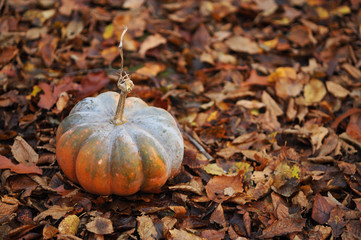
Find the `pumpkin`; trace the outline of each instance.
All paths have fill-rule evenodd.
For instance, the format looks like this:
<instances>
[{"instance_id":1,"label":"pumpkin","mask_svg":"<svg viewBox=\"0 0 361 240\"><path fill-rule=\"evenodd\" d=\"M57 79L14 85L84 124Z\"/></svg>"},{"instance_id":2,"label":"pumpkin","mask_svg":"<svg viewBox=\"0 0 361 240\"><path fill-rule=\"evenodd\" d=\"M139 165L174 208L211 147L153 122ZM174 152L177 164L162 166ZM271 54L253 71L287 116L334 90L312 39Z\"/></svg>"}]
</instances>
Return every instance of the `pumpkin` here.
<instances>
[{"instance_id":1,"label":"pumpkin","mask_svg":"<svg viewBox=\"0 0 361 240\"><path fill-rule=\"evenodd\" d=\"M129 195L138 191L155 192L159 190L169 178L176 175L181 165L184 148L182 136L173 117L166 111L162 109L148 106L145 102L138 98L132 97L127 98L124 105L124 120L120 125L111 120L116 111L116 104L119 100L120 94L110 91L101 94L96 97L89 97L77 103L68 116L59 125L56 135L57 146L56 151L57 162L67 177L74 182L79 184L86 190L92 193L106 195L110 194Z\"/></svg>"},{"instance_id":2,"label":"pumpkin","mask_svg":"<svg viewBox=\"0 0 361 240\"><path fill-rule=\"evenodd\" d=\"M125 98L134 85L127 74L123 75L123 66L117 86L121 89L120 94L112 91L106 92L94 97L86 98L76 104L68 116L60 123L56 135L56 160L66 176L72 181L79 184L88 192L104 195L115 194L124 196L133 194L140 190L146 192L158 192L167 180L177 174L182 163L184 148L183 138L174 118L164 109L148 106L145 102L138 98L133 97ZM121 51L122 63L123 56Z\"/></svg>"}]
</instances>

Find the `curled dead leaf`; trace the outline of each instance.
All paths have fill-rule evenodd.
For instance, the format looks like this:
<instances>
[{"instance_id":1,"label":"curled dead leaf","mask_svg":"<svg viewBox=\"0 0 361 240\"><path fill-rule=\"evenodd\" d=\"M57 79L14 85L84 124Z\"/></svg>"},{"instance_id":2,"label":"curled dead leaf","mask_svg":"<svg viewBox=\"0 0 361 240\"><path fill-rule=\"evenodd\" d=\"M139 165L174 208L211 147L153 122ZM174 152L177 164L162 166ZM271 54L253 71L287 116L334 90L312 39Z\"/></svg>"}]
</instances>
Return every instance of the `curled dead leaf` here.
<instances>
[{"instance_id":1,"label":"curled dead leaf","mask_svg":"<svg viewBox=\"0 0 361 240\"><path fill-rule=\"evenodd\" d=\"M101 235L114 233L113 232L113 225L111 220L103 217L95 217L94 220L86 224L86 228L87 230L96 234L101 234Z\"/></svg>"}]
</instances>

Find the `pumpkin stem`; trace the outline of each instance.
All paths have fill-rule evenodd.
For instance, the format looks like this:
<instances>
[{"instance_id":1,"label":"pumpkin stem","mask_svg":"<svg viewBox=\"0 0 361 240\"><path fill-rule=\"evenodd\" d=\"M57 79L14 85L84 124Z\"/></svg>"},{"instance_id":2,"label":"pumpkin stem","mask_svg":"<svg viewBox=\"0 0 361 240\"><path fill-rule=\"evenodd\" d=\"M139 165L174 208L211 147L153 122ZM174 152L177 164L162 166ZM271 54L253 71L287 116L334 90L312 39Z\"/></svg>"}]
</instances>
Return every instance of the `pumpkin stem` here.
<instances>
[{"instance_id":1,"label":"pumpkin stem","mask_svg":"<svg viewBox=\"0 0 361 240\"><path fill-rule=\"evenodd\" d=\"M124 63L123 56L123 38L125 34L128 29L126 26L121 36L120 43L118 47L120 49L121 65L120 73L117 85L118 87L121 91L119 100L115 114L112 120L111 120L114 124L118 125L126 123L125 122L123 115L124 114L125 102L127 94L131 92L134 86L134 85L129 76L128 73L125 72L123 68L123 61Z\"/></svg>"}]
</instances>

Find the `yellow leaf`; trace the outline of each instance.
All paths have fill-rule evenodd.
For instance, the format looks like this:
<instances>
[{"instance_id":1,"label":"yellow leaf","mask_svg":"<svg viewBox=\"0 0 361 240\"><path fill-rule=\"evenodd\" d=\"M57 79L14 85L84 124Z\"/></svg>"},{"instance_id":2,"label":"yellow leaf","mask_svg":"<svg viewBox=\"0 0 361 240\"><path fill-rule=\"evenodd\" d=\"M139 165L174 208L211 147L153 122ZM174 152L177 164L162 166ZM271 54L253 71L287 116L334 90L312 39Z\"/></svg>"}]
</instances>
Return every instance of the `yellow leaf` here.
<instances>
[{"instance_id":1,"label":"yellow leaf","mask_svg":"<svg viewBox=\"0 0 361 240\"><path fill-rule=\"evenodd\" d=\"M276 25L281 25L285 26L290 24L291 21L289 21L291 20L285 17L282 17L284 18L273 20L272 22Z\"/></svg>"},{"instance_id":2,"label":"yellow leaf","mask_svg":"<svg viewBox=\"0 0 361 240\"><path fill-rule=\"evenodd\" d=\"M269 75L269 80L270 82L274 82L281 78L285 78L296 79L297 75L295 70L293 68L289 67L278 67L273 73Z\"/></svg>"},{"instance_id":3,"label":"yellow leaf","mask_svg":"<svg viewBox=\"0 0 361 240\"><path fill-rule=\"evenodd\" d=\"M78 227L80 220L78 216L74 215L69 215L63 219L59 225L58 229L60 234L67 234L74 235L77 233Z\"/></svg>"},{"instance_id":4,"label":"yellow leaf","mask_svg":"<svg viewBox=\"0 0 361 240\"><path fill-rule=\"evenodd\" d=\"M224 175L225 173L224 169L219 166L216 163L205 165L203 169L209 174L219 176Z\"/></svg>"},{"instance_id":5,"label":"yellow leaf","mask_svg":"<svg viewBox=\"0 0 361 240\"><path fill-rule=\"evenodd\" d=\"M106 27L104 31L103 36L104 39L108 39L112 37L114 32L114 28L113 24L111 24L107 26Z\"/></svg>"},{"instance_id":6,"label":"yellow leaf","mask_svg":"<svg viewBox=\"0 0 361 240\"><path fill-rule=\"evenodd\" d=\"M292 175L290 175L294 178L300 179L299 172L300 174L300 170L299 166L295 165L291 168Z\"/></svg>"},{"instance_id":7,"label":"yellow leaf","mask_svg":"<svg viewBox=\"0 0 361 240\"><path fill-rule=\"evenodd\" d=\"M346 15L351 13L351 9L347 6L342 6L338 7L331 12L332 15Z\"/></svg>"},{"instance_id":8,"label":"yellow leaf","mask_svg":"<svg viewBox=\"0 0 361 240\"><path fill-rule=\"evenodd\" d=\"M33 86L33 88L32 92L27 96L32 97L38 96L36 95L42 90L38 85L34 85L36 86Z\"/></svg>"},{"instance_id":9,"label":"yellow leaf","mask_svg":"<svg viewBox=\"0 0 361 240\"><path fill-rule=\"evenodd\" d=\"M321 7L317 7L316 10L317 13L320 19L327 19L329 18L329 14L327 10Z\"/></svg>"},{"instance_id":10,"label":"yellow leaf","mask_svg":"<svg viewBox=\"0 0 361 240\"><path fill-rule=\"evenodd\" d=\"M278 40L278 38L274 38L274 39L263 42L263 44L272 49L273 48L275 48L277 46L279 38Z\"/></svg>"},{"instance_id":11,"label":"yellow leaf","mask_svg":"<svg viewBox=\"0 0 361 240\"><path fill-rule=\"evenodd\" d=\"M207 122L210 122L217 119L218 111L215 111L211 113L207 119Z\"/></svg>"},{"instance_id":12,"label":"yellow leaf","mask_svg":"<svg viewBox=\"0 0 361 240\"><path fill-rule=\"evenodd\" d=\"M305 85L304 90L304 95L306 102L310 104L319 102L323 99L327 92L325 87L321 80L315 79L311 79L311 81L307 84Z\"/></svg>"}]
</instances>

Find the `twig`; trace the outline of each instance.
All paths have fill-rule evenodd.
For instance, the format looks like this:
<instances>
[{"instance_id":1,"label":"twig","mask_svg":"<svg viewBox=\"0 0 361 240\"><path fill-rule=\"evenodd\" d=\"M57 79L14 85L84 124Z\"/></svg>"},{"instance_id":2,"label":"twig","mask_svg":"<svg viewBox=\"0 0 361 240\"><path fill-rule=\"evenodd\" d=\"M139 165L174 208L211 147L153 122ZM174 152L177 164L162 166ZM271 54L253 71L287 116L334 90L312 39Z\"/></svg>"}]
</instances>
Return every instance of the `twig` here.
<instances>
[{"instance_id":1,"label":"twig","mask_svg":"<svg viewBox=\"0 0 361 240\"><path fill-rule=\"evenodd\" d=\"M214 158L207 152L206 151L201 144L198 143L197 140L196 140L189 134L184 130L182 129L184 134L195 147L209 160L211 160Z\"/></svg>"}]
</instances>

